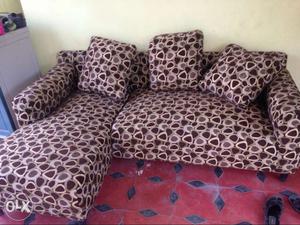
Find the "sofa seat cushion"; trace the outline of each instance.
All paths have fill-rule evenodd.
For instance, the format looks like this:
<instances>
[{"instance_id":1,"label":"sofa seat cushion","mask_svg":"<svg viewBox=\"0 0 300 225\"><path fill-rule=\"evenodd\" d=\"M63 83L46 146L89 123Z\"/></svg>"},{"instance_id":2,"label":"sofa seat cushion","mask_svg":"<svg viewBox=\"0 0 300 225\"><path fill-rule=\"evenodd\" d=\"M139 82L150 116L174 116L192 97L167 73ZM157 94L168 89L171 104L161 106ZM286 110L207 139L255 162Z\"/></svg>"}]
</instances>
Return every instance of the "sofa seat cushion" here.
<instances>
[{"instance_id":1,"label":"sofa seat cushion","mask_svg":"<svg viewBox=\"0 0 300 225\"><path fill-rule=\"evenodd\" d=\"M95 94L91 94L76 92L60 108L49 117L30 125L25 126L16 131L12 136L0 141L0 208L4 205L7 200L14 198L30 200L34 211L41 213L47 213L64 216L71 218L81 219L85 217L92 204L92 203L110 163L111 155L111 144L110 135L111 125L121 106L108 98L104 98Z\"/></svg>"},{"instance_id":2,"label":"sofa seat cushion","mask_svg":"<svg viewBox=\"0 0 300 225\"><path fill-rule=\"evenodd\" d=\"M273 133L271 124L265 113L257 105L252 104L246 109L240 109L231 103L210 93L188 91L168 92L158 92L149 90L132 97L117 117L113 126L112 137L113 154L115 157L130 158L137 158L150 160L157 159L175 162L182 161L187 163L200 164L207 164L215 166L230 167L270 171L275 169L275 166L278 159L274 145L275 139Z\"/></svg>"}]
</instances>

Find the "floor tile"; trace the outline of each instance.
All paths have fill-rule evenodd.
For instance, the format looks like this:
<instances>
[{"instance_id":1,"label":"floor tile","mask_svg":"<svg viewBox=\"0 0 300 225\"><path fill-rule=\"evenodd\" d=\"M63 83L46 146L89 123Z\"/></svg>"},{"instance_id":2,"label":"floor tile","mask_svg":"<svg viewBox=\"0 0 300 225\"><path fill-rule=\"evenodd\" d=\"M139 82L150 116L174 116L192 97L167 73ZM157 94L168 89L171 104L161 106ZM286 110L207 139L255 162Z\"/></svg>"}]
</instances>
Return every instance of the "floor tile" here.
<instances>
[{"instance_id":1,"label":"floor tile","mask_svg":"<svg viewBox=\"0 0 300 225\"><path fill-rule=\"evenodd\" d=\"M185 225L185 224L188 225L194 224L186 218L184 217L180 217L172 216L170 219L170 220L169 224L178 225L176 224ZM194 223L197 224L221 224L219 223L213 223L210 221L204 220L203 222L199 223ZM192 216L196 216L194 215L189 215L186 217Z\"/></svg>"},{"instance_id":2,"label":"floor tile","mask_svg":"<svg viewBox=\"0 0 300 225\"><path fill-rule=\"evenodd\" d=\"M214 221L223 221L224 223L237 224L242 221L248 222L252 224L263 224L264 212L263 208L265 202L267 198L266 193L262 192L253 191L244 193L238 192L234 190L227 189L220 192L220 195L224 201L225 204L224 207L217 217L212 219Z\"/></svg>"},{"instance_id":3,"label":"floor tile","mask_svg":"<svg viewBox=\"0 0 300 225\"><path fill-rule=\"evenodd\" d=\"M98 224L116 224L116 225L121 223L123 218L123 212L118 210L112 210L104 212L101 212L95 209L92 209L89 216L87 220L87 224L89 225Z\"/></svg>"},{"instance_id":4,"label":"floor tile","mask_svg":"<svg viewBox=\"0 0 300 225\"><path fill-rule=\"evenodd\" d=\"M279 174L277 174L271 173L267 174L267 178L264 183L264 191L268 192L272 191L273 192L280 192L285 190L289 190L297 193L300 194L300 173L298 172L299 173L289 175L285 181L281 181L279 178Z\"/></svg>"},{"instance_id":5,"label":"floor tile","mask_svg":"<svg viewBox=\"0 0 300 225\"><path fill-rule=\"evenodd\" d=\"M145 216L139 211L128 211L124 213L123 221L123 224L169 224L170 218L169 216L162 215L158 214L149 216ZM141 211L144 210L148 210L146 209L141 209Z\"/></svg>"},{"instance_id":6,"label":"floor tile","mask_svg":"<svg viewBox=\"0 0 300 225\"><path fill-rule=\"evenodd\" d=\"M195 180L199 180L205 183L210 184L216 184L218 179L214 172L214 167L195 165L183 165L183 169L178 173L177 180L186 181Z\"/></svg>"},{"instance_id":7,"label":"floor tile","mask_svg":"<svg viewBox=\"0 0 300 225\"><path fill-rule=\"evenodd\" d=\"M175 164L166 162L156 161L145 161L144 167L140 170L140 175L139 177L143 178L148 179L152 177L157 177L162 178L160 179L164 181L167 180L174 180L175 182L176 177L176 173L174 168Z\"/></svg>"},{"instance_id":8,"label":"floor tile","mask_svg":"<svg viewBox=\"0 0 300 225\"><path fill-rule=\"evenodd\" d=\"M263 190L264 188L264 182L259 179L258 179L256 171L241 170L237 169L227 168L222 170L225 170L220 178L219 177L218 184L221 186L229 187L233 187L241 185L245 186L253 190Z\"/></svg>"},{"instance_id":9,"label":"floor tile","mask_svg":"<svg viewBox=\"0 0 300 225\"><path fill-rule=\"evenodd\" d=\"M110 206L111 208L116 209L122 209L127 207L128 197L128 190L132 187L134 186L135 178L130 177L126 177L118 178L116 179L109 176L105 176L104 182L99 193L96 198L94 205L98 205L105 204Z\"/></svg>"},{"instance_id":10,"label":"floor tile","mask_svg":"<svg viewBox=\"0 0 300 225\"><path fill-rule=\"evenodd\" d=\"M170 200L170 196L175 186L175 180L167 180L151 181L147 179L149 177L140 176L136 178L135 186L134 185L136 193L132 199L128 201L126 208L132 210L151 209L159 213L159 214L168 215L171 213L172 208L172 204Z\"/></svg>"},{"instance_id":11,"label":"floor tile","mask_svg":"<svg viewBox=\"0 0 300 225\"><path fill-rule=\"evenodd\" d=\"M193 187L186 183L182 182L177 184L176 191L178 194L178 199L175 204L173 212L173 216L184 218L190 215L196 215L208 221L213 218L219 213L214 202L214 201L218 195L218 189L215 187L209 187L197 188Z\"/></svg>"},{"instance_id":12,"label":"floor tile","mask_svg":"<svg viewBox=\"0 0 300 225\"><path fill-rule=\"evenodd\" d=\"M1 215L3 216L0 216L0 225L8 225L6 224L20 225L24 224L24 221L16 221L11 219L5 215Z\"/></svg>"},{"instance_id":13,"label":"floor tile","mask_svg":"<svg viewBox=\"0 0 300 225\"><path fill-rule=\"evenodd\" d=\"M16 211L12 212L8 212L10 213L4 212L4 215L0 216L0 224L15 224L13 225L23 224L25 219L30 217L31 218L35 218L36 216L36 214L32 214L30 215L27 213L23 213L19 211Z\"/></svg>"},{"instance_id":14,"label":"floor tile","mask_svg":"<svg viewBox=\"0 0 300 225\"><path fill-rule=\"evenodd\" d=\"M110 167L108 173L109 176L113 175L112 174L117 172L122 174L126 176L134 177L136 174L137 173L136 160L122 159L113 159L113 162Z\"/></svg>"},{"instance_id":15,"label":"floor tile","mask_svg":"<svg viewBox=\"0 0 300 225\"><path fill-rule=\"evenodd\" d=\"M176 224L183 224L181 225L187 224L191 224L191 222L190 222L183 217L172 216L169 221L169 224L175 225Z\"/></svg>"},{"instance_id":16,"label":"floor tile","mask_svg":"<svg viewBox=\"0 0 300 225\"><path fill-rule=\"evenodd\" d=\"M283 224L300 224L300 213L295 212L288 201L286 197L284 197L284 207L282 215L281 222Z\"/></svg>"},{"instance_id":17,"label":"floor tile","mask_svg":"<svg viewBox=\"0 0 300 225\"><path fill-rule=\"evenodd\" d=\"M54 225L67 224L71 221L70 220L66 218L59 217L48 215L35 214L35 218L34 219L30 224L31 225L40 225L44 224L46 225L50 224Z\"/></svg>"}]
</instances>

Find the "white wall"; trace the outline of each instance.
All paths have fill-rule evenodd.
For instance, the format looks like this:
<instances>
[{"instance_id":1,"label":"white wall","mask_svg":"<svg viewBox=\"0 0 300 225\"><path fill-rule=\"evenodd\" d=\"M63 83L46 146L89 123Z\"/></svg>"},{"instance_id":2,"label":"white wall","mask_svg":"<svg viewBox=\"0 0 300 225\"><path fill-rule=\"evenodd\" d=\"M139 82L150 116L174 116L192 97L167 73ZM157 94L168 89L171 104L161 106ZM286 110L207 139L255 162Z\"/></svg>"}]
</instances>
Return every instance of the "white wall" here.
<instances>
[{"instance_id":1,"label":"white wall","mask_svg":"<svg viewBox=\"0 0 300 225\"><path fill-rule=\"evenodd\" d=\"M20 0L0 0L0 12L11 12L20 13L22 12L22 8L21 5Z\"/></svg>"},{"instance_id":2,"label":"white wall","mask_svg":"<svg viewBox=\"0 0 300 225\"><path fill-rule=\"evenodd\" d=\"M86 49L91 35L98 35L136 44L141 49L146 49L151 36L165 32L172 32L199 29L204 32L205 39L204 43L206 51L219 49L230 43L237 43L251 50L278 50L287 52L289 56L288 67L300 88L300 0L294 0L21 0L22 4L32 35L34 45L43 71L49 69L55 62L55 55L58 50L65 49Z\"/></svg>"}]
</instances>

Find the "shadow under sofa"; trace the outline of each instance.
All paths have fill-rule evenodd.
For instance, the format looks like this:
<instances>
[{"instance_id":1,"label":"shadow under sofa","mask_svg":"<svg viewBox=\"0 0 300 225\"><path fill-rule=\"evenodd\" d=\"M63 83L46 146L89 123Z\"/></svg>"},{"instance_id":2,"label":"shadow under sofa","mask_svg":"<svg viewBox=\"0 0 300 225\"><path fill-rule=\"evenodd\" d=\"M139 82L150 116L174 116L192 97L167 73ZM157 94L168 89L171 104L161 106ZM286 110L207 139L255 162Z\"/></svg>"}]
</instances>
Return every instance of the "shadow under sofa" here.
<instances>
[{"instance_id":1,"label":"shadow under sofa","mask_svg":"<svg viewBox=\"0 0 300 225\"><path fill-rule=\"evenodd\" d=\"M79 220L86 218L88 212L106 174L112 156L122 158L135 158L151 160L157 159L173 162L180 162L244 169L250 169L282 173L291 173L299 167L299 145L300 141L298 132L300 127L300 94L288 71L284 70L273 80L260 97L264 105L257 101L246 109L240 109L225 100L210 93L196 91L157 92L149 90L147 51L138 54L132 68L131 77L128 90L130 94L126 102L116 102L106 97L77 90L78 75L82 69L86 51L63 51L58 54L58 64L46 75L15 97L14 108L21 128L9 137L0 141L0 161L1 165L0 178L0 208L9 199L29 199L33 203L33 210L40 213L47 213ZM206 70L213 64L218 56L218 52L205 52L202 64Z\"/></svg>"}]
</instances>

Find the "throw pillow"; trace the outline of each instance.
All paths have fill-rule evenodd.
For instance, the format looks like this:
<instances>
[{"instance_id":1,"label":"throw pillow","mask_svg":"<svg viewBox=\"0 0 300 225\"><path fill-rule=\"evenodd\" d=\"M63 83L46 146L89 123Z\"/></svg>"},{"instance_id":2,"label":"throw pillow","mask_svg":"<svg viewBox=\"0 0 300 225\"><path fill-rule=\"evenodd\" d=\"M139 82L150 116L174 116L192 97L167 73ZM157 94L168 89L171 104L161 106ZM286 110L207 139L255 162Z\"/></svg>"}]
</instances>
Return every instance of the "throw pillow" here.
<instances>
[{"instance_id":1,"label":"throw pillow","mask_svg":"<svg viewBox=\"0 0 300 225\"><path fill-rule=\"evenodd\" d=\"M129 80L131 64L135 56L136 52L136 48L134 45L123 43L117 41L94 36L91 39L90 45L88 49L83 70L79 77L79 81L78 88L84 91L94 92L110 97L116 101L123 100L126 96L128 82Z\"/></svg>"},{"instance_id":2,"label":"throw pillow","mask_svg":"<svg viewBox=\"0 0 300 225\"><path fill-rule=\"evenodd\" d=\"M154 37L149 46L150 86L152 90L167 90L190 89L196 89L201 71L201 60L203 56L203 35L201 31L196 30L194 31L159 35Z\"/></svg>"},{"instance_id":3,"label":"throw pillow","mask_svg":"<svg viewBox=\"0 0 300 225\"><path fill-rule=\"evenodd\" d=\"M283 61L282 63L283 57L275 57L278 55L274 52L250 52L240 46L234 44L230 44L221 52L219 58L205 76L204 80L200 81L200 88L203 90L208 90L216 94L221 97L224 97L238 106L245 107L251 102L255 100L267 84L271 82L275 74L276 74L282 69Z\"/></svg>"}]
</instances>

